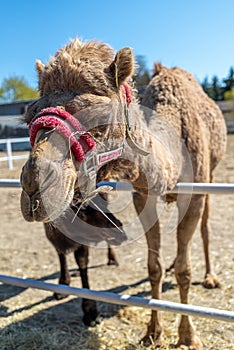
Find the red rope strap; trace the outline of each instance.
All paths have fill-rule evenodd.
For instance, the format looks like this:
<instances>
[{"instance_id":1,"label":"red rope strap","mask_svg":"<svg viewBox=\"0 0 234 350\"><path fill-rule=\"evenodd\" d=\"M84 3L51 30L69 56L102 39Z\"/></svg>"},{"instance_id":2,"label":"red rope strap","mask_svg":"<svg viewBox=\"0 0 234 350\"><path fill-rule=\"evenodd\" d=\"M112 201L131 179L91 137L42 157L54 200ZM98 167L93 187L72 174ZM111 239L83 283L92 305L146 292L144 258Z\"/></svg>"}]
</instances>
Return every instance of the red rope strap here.
<instances>
[{"instance_id":1,"label":"red rope strap","mask_svg":"<svg viewBox=\"0 0 234 350\"><path fill-rule=\"evenodd\" d=\"M87 132L85 130L76 118L66 111L59 108L51 107L44 109L35 116L29 125L30 141L32 147L34 146L37 133L41 128L54 129L68 140L75 158L79 162L83 161L87 152L91 151L95 148L96 144L91 135Z\"/></svg>"},{"instance_id":2,"label":"red rope strap","mask_svg":"<svg viewBox=\"0 0 234 350\"><path fill-rule=\"evenodd\" d=\"M129 104L132 102L132 98L130 86L126 83L124 83L121 88L122 88L122 93L124 97L126 103Z\"/></svg>"}]
</instances>

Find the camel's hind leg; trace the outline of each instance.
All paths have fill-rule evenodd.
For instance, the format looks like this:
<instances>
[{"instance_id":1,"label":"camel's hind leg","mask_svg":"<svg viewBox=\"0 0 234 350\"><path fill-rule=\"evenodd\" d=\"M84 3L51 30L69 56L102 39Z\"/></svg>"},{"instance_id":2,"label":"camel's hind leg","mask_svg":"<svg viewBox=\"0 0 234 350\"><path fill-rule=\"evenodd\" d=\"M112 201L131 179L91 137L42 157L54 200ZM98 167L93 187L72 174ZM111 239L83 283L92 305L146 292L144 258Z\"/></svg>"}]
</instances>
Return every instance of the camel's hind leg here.
<instances>
[{"instance_id":1,"label":"camel's hind leg","mask_svg":"<svg viewBox=\"0 0 234 350\"><path fill-rule=\"evenodd\" d=\"M119 265L118 261L116 257L116 255L112 247L110 247L112 246L108 244L108 261L107 265L113 265L117 266Z\"/></svg>"},{"instance_id":2,"label":"camel's hind leg","mask_svg":"<svg viewBox=\"0 0 234 350\"><path fill-rule=\"evenodd\" d=\"M179 222L177 230L177 255L175 263L175 274L179 288L180 294L180 298L181 302L186 304L190 301L188 300L189 294L189 290L191 282L191 265L190 260L191 246L191 242L193 234L195 230L200 217L202 213L204 201L204 196L198 195L194 195L191 200L189 207L186 213L183 218L179 217ZM194 350L198 350L202 349L202 345L199 339L196 335L192 322L189 316L182 315L179 327L179 340L177 346L185 345ZM178 201L177 206L178 204L179 214L180 215L183 204L183 202Z\"/></svg>"},{"instance_id":3,"label":"camel's hind leg","mask_svg":"<svg viewBox=\"0 0 234 350\"><path fill-rule=\"evenodd\" d=\"M203 242L204 252L205 257L206 271L204 281L203 283L204 287L209 288L215 288L220 287L220 282L216 275L212 270L210 259L210 249L209 249L211 230L209 221L210 207L210 196L206 195L204 210L203 212L201 224L201 234Z\"/></svg>"},{"instance_id":4,"label":"camel's hind leg","mask_svg":"<svg viewBox=\"0 0 234 350\"><path fill-rule=\"evenodd\" d=\"M163 272L160 253L161 253L160 240L159 223L157 219L156 206L157 198L152 196L148 197L148 198L137 193L134 193L133 197L136 210L145 232L148 246L148 267L149 277L151 285L152 291L152 298L159 299L161 298L162 284L162 278ZM157 311L152 311L151 318L146 335L141 341L146 345L151 345L152 341L156 346L160 345L162 340L162 336L161 313Z\"/></svg>"}]
</instances>

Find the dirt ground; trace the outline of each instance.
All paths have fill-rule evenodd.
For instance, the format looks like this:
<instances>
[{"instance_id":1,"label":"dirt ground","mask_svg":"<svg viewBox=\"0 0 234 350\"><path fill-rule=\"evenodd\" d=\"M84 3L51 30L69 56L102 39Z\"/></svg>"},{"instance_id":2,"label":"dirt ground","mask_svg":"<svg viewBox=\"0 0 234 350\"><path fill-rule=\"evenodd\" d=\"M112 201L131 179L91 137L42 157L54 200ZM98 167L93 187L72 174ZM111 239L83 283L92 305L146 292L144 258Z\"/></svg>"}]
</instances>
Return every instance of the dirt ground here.
<instances>
[{"instance_id":1,"label":"dirt ground","mask_svg":"<svg viewBox=\"0 0 234 350\"><path fill-rule=\"evenodd\" d=\"M0 350L64 350L68 349L93 350L141 350L145 348L138 344L145 331L151 311L135 307L125 307L102 303L98 303L100 311L104 316L104 321L95 328L87 328L81 323L82 315L79 298L72 296L57 302L51 296L51 292L9 286L0 283ZM37 279L48 282L57 283L58 277L58 260L54 249L45 237L41 223L26 223L22 217L19 205L20 189L0 188L1 215L0 220L0 273L20 277ZM234 284L233 280L234 270L234 195L211 195L212 208L211 221L213 232L211 240L211 255L214 269L222 283L222 288L209 290L203 288L202 284L204 273L204 259L199 227L194 236L192 248L193 282L190 292L190 302L195 305L230 310L234 310ZM94 248L90 250L89 278L93 289L116 292L138 296L150 297L150 287L147 277L147 248L138 221L134 220L129 230L137 233L138 239L115 250L119 261L119 267L107 266L106 249ZM223 350L234 349L234 327L232 323L193 317L194 323L206 350ZM215 181L234 183L234 135L229 135L227 153L217 169ZM179 316L173 313L164 312L165 341L163 349L174 349L177 339L177 328ZM170 265L175 255L175 234L166 230L162 224L163 238L163 253L165 266ZM163 300L179 302L178 289L173 273L169 273L165 278L163 286ZM0 162L0 178L19 178L21 162L14 162L18 166L10 171ZM82 287L79 277L72 277L72 286ZM69 260L71 272L77 267L71 254ZM131 218L135 215L130 207L128 214L125 211L125 218Z\"/></svg>"}]
</instances>

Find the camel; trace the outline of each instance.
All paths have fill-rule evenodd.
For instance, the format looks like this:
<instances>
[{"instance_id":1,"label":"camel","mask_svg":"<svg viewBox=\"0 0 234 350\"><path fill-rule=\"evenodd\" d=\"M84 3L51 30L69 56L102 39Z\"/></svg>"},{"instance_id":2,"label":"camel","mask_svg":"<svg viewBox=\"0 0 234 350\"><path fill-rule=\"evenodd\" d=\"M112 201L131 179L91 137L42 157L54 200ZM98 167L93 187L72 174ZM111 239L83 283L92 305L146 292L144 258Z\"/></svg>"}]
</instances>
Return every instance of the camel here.
<instances>
[{"instance_id":1,"label":"camel","mask_svg":"<svg viewBox=\"0 0 234 350\"><path fill-rule=\"evenodd\" d=\"M142 104L154 110L163 115L166 119L170 120L173 115L178 112L179 102L176 100L176 106L170 107L169 101L177 95L180 98L180 94L173 93L173 84L187 85L189 90L194 89L193 94L194 98L197 98L197 110L208 128L209 132L211 154L210 155L210 173L208 181L212 182L214 175L214 170L224 153L226 146L226 134L227 134L225 122L221 112L216 103L203 93L195 78L190 74L184 70L175 68L171 70L168 70L159 63L155 63L152 79L143 97ZM210 200L209 195L206 195L205 200L205 205L201 222L201 233L203 244L205 260L205 274L203 284L204 287L210 289L220 287L221 284L217 276L213 271L211 264L209 248L211 228L209 223L210 205ZM168 272L174 268L175 260L167 270ZM167 103L161 103L160 100L162 97L167 100ZM165 83L166 79L171 79L170 83ZM168 92L168 87L172 88ZM183 103L183 98L180 102Z\"/></svg>"},{"instance_id":2,"label":"camel","mask_svg":"<svg viewBox=\"0 0 234 350\"><path fill-rule=\"evenodd\" d=\"M31 143L33 148L32 154L22 171L21 181L22 185L21 209L26 220L36 220L57 228L70 238L75 238L83 244L93 241L103 240L120 245L125 239L116 228L100 233L94 234L76 217L73 221L70 207L76 191L85 202L95 193L95 183L114 177L128 180L133 186L133 201L144 230L148 247L148 270L152 291L152 298L161 299L163 271L161 252L159 223L156 209L157 197L163 197L169 202L177 200L179 215L177 231L177 254L175 262L175 274L179 288L181 303L188 303L191 278L191 240L199 219L202 218L202 229L208 240L208 226L209 206L207 196L194 194L180 196L168 194L177 182L188 180L187 154L192 166L193 178L195 182L211 182L212 172L225 151L226 135L225 125L221 114L190 74L178 68L168 69L162 66L157 66L158 72L149 84L142 102L152 112L144 114L142 107L138 103L131 80L134 70L134 59L132 49L127 47L120 50L115 54L109 45L95 41L83 42L76 38L63 47L45 65L39 60L36 64L39 81L40 98L29 107L24 120L29 126ZM178 330L179 336L177 347L186 346L196 350L202 349L202 345L189 316L182 315ZM162 313L153 310L146 334L141 341L146 345L160 346L163 341ZM87 262L83 260L83 269ZM86 165L93 161L92 166Z\"/></svg>"}]
</instances>

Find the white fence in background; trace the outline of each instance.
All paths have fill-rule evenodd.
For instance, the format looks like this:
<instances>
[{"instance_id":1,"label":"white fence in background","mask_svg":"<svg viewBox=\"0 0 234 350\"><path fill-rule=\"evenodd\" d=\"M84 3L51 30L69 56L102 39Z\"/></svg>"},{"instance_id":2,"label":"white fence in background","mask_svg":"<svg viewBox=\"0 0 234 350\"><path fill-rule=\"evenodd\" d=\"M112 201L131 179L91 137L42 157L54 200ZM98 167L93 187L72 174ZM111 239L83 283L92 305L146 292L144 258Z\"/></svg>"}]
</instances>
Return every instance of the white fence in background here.
<instances>
[{"instance_id":1,"label":"white fence in background","mask_svg":"<svg viewBox=\"0 0 234 350\"><path fill-rule=\"evenodd\" d=\"M14 138L0 139L0 144L6 144L6 148L7 156L5 157L0 157L0 162L5 161L9 162L8 163L8 167L9 169L13 169L13 160L24 159L28 158L28 156L27 154L15 155L12 154L12 144L15 143L21 143L28 142L30 141L29 137L25 137L23 138Z\"/></svg>"}]
</instances>

